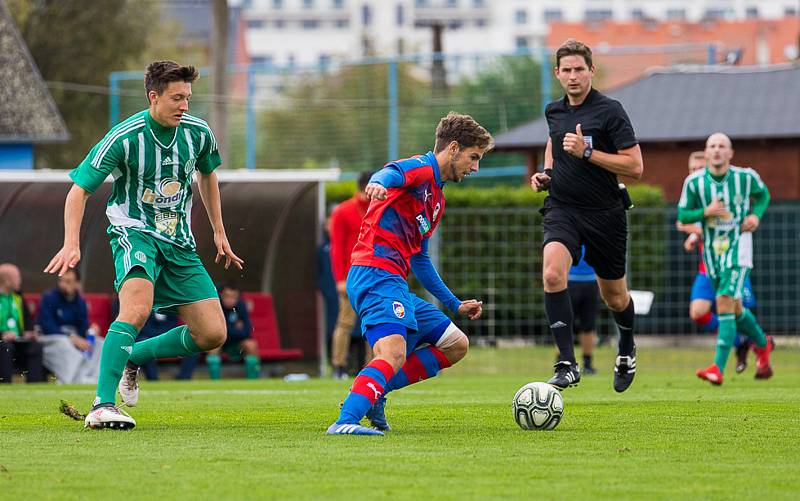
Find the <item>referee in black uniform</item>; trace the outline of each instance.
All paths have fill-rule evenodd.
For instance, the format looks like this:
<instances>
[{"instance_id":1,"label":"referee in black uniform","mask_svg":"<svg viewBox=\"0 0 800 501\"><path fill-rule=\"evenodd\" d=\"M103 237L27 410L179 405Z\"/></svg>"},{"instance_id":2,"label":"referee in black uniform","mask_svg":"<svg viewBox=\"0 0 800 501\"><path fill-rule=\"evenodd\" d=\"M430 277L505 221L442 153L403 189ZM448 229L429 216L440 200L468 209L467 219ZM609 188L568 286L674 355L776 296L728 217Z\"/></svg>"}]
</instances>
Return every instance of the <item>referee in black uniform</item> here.
<instances>
[{"instance_id":1,"label":"referee in black uniform","mask_svg":"<svg viewBox=\"0 0 800 501\"><path fill-rule=\"evenodd\" d=\"M570 38L557 50L555 73L566 94L564 98L548 104L545 113L549 128L549 137L545 152L544 172L533 174L530 185L536 192L550 189L541 212L544 216L543 275L546 314L560 354L553 377L548 382L561 390L580 383L580 371L575 359L573 344L573 315L567 284L569 267L580 260L582 244L586 247L585 261L595 269L601 296L612 311L620 332L620 337L614 372L614 387L617 392L625 391L633 381L636 365L633 335L634 307L625 280L627 231L625 194L619 189L617 174L640 179L643 171L641 151L629 119L620 103L605 96L592 88L592 78L595 72L590 47Z\"/></svg>"}]
</instances>

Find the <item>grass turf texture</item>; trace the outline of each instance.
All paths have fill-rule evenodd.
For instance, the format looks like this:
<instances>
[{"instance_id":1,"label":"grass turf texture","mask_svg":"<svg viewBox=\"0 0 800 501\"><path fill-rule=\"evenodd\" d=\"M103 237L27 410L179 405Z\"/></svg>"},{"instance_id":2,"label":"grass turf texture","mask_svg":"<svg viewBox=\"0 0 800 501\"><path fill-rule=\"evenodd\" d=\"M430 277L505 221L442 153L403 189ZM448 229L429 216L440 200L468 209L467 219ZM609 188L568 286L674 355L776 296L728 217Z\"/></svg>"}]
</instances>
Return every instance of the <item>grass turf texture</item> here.
<instances>
[{"instance_id":1,"label":"grass turf texture","mask_svg":"<svg viewBox=\"0 0 800 501\"><path fill-rule=\"evenodd\" d=\"M386 437L325 436L323 431L336 419L338 403L346 394L348 382L320 380L287 383L280 380L143 383L139 405L131 411L139 426L130 432L88 430L57 411L62 397L84 412L93 393L90 387L43 385L2 385L0 393L0 499L30 499L161 498L332 498L453 499L478 498L562 499L566 497L589 498L795 499L800 485L798 465L800 426L800 351L779 348L775 355L776 376L770 381L754 381L754 359L745 374L735 375L731 363L723 387L714 387L694 377L694 369L709 364L712 350L639 350L637 379L627 393L617 395L612 388L613 352L602 348L595 356L599 374L584 377L579 387L565 391L565 417L555 431L523 431L515 425L510 400L518 388L529 381L544 381L551 375L552 349L474 349L463 362L436 379L393 393L386 410L393 429Z\"/></svg>"}]
</instances>

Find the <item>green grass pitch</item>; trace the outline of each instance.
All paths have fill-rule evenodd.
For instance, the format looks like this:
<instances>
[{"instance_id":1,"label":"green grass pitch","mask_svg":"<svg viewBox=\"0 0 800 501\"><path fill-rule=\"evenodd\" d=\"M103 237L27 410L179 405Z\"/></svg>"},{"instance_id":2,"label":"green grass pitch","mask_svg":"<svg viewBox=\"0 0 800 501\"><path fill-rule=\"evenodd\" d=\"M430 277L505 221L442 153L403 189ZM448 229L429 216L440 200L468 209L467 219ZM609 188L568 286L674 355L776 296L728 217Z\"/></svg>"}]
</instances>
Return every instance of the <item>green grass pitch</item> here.
<instances>
[{"instance_id":1,"label":"green grass pitch","mask_svg":"<svg viewBox=\"0 0 800 501\"><path fill-rule=\"evenodd\" d=\"M474 349L462 363L438 377L390 395L386 413L393 428L386 437L325 436L324 431L337 415L338 403L345 396L349 382L325 380L286 382L279 380L241 381L143 382L139 405L131 411L139 426L131 432L82 430L82 425L57 412L62 397L85 411L93 392L90 387L46 385L5 385L0 390L0 499L361 499L755 499L796 499L800 490L800 351L780 348L774 353L775 377L768 381L754 381L754 360L746 373L736 376L730 366L724 386L714 387L694 377L694 369L710 362L712 350L639 349L638 376L628 393L616 394L612 388L612 351L603 348L595 355L599 375L584 378L579 387L565 391L565 417L555 431L523 431L514 424L510 401L516 390L526 382L546 380L551 374L552 350L546 348Z\"/></svg>"}]
</instances>

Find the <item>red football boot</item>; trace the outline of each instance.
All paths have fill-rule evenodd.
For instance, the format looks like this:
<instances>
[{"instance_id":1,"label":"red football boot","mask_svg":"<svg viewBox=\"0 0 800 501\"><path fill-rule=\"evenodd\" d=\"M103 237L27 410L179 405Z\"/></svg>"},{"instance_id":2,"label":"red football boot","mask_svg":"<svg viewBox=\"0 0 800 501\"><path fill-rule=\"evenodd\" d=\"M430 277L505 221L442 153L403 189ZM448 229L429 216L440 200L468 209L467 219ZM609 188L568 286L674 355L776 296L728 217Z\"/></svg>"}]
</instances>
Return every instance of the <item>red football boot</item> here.
<instances>
[{"instance_id":1,"label":"red football boot","mask_svg":"<svg viewBox=\"0 0 800 501\"><path fill-rule=\"evenodd\" d=\"M774 347L774 343L772 340L771 336L767 336L767 344L765 348L754 347L754 351L756 355L757 364L757 368L755 376L756 379L768 379L772 377L773 373L770 361L770 354Z\"/></svg>"},{"instance_id":2,"label":"red football boot","mask_svg":"<svg viewBox=\"0 0 800 501\"><path fill-rule=\"evenodd\" d=\"M721 385L723 381L723 375L720 371L719 367L715 364L713 364L708 367L704 369L698 369L696 372L696 376L707 381L714 385Z\"/></svg>"}]
</instances>

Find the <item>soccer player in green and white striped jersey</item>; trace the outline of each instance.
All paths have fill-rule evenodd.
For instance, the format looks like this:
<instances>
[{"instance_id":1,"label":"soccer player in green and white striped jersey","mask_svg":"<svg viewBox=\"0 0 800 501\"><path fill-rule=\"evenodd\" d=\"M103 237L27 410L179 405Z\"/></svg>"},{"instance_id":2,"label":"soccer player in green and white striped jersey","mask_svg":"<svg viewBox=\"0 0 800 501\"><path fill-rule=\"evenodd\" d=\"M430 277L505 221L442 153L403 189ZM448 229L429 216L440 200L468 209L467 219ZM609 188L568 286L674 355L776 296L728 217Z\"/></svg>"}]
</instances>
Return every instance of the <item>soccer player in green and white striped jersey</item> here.
<instances>
[{"instance_id":1,"label":"soccer player in green and white striped jersey","mask_svg":"<svg viewBox=\"0 0 800 501\"><path fill-rule=\"evenodd\" d=\"M771 348L763 331L752 313L742 305L742 293L745 282L753 266L753 250L752 233L757 229L770 200L769 190L753 169L737 167L730 164L733 153L730 139L722 133L714 133L707 139L705 151L706 167L689 175L685 181L678 207L678 218L682 224L701 222L704 248L703 257L708 275L714 285L719 323L715 362L708 367L697 371L697 376L717 385L722 384L726 362L737 330L743 333L755 342L758 361L757 378L770 378L772 373L769 357Z\"/></svg>"},{"instance_id":2,"label":"soccer player in green and white striped jersey","mask_svg":"<svg viewBox=\"0 0 800 501\"><path fill-rule=\"evenodd\" d=\"M125 405L134 406L138 399L138 366L156 358L188 356L222 346L226 337L226 326L215 287L196 253L190 222L192 195L191 185L194 174L212 227L217 250L216 263L224 257L226 270L232 263L241 269L243 262L232 251L223 226L219 188L215 170L221 162L214 135L206 122L187 113L192 84L199 75L193 66L181 66L173 61L160 61L149 64L145 74L145 86L149 107L113 127L70 174L74 184L65 201L65 244L47 266L44 272L63 274L80 260L79 235L86 201L109 175L113 176L113 186L106 211L110 224L108 228L116 271L115 287L119 293L120 313L109 329L101 354L100 371L94 404L85 421L87 427L125 429L135 427L135 420L115 407L117 385ZM152 309L179 313L186 323L159 336L133 343Z\"/></svg>"}]
</instances>

